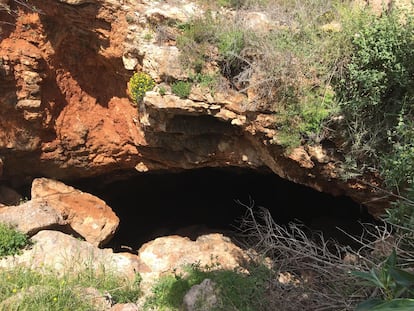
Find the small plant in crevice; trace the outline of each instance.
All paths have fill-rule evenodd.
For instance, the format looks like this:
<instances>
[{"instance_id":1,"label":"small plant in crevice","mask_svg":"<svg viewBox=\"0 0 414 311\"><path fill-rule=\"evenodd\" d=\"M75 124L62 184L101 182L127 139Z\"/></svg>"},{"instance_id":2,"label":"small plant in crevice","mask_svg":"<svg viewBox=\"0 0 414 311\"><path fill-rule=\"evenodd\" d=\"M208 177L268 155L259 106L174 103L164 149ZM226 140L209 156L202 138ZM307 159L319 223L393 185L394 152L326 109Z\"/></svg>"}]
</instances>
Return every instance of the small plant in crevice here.
<instances>
[{"instance_id":1,"label":"small plant in crevice","mask_svg":"<svg viewBox=\"0 0 414 311\"><path fill-rule=\"evenodd\" d=\"M0 223L0 257L19 254L24 247L30 245L30 241L27 236L27 235L21 232L6 224Z\"/></svg>"},{"instance_id":2,"label":"small plant in crevice","mask_svg":"<svg viewBox=\"0 0 414 311\"><path fill-rule=\"evenodd\" d=\"M158 93L162 96L164 96L166 93L166 88L163 86L159 86L159 88Z\"/></svg>"},{"instance_id":3,"label":"small plant in crevice","mask_svg":"<svg viewBox=\"0 0 414 311\"><path fill-rule=\"evenodd\" d=\"M192 83L188 81L176 81L171 85L171 89L174 94L183 99L188 98L189 94L190 96L192 85Z\"/></svg>"},{"instance_id":4,"label":"small plant in crevice","mask_svg":"<svg viewBox=\"0 0 414 311\"><path fill-rule=\"evenodd\" d=\"M151 90L154 88L155 84L154 80L147 74L143 72L138 72L133 75L129 81L129 85L128 85L130 93L134 102L137 104L141 102L144 97L146 92Z\"/></svg>"}]
</instances>

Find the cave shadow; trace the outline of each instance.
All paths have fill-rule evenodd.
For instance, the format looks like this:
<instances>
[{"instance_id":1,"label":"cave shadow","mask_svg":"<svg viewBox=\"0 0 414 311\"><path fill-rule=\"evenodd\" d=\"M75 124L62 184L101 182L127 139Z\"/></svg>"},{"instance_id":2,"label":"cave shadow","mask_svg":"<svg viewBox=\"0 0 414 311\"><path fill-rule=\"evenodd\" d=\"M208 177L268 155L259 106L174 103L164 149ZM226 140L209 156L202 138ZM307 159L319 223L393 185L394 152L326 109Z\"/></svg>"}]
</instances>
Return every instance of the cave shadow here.
<instances>
[{"instance_id":1,"label":"cave shadow","mask_svg":"<svg viewBox=\"0 0 414 311\"><path fill-rule=\"evenodd\" d=\"M98 196L106 201L120 218L119 229L109 246L118 251L124 250L123 246L136 250L144 243L158 237L177 234L194 240L201 234L219 232L231 237L236 233L240 219L246 214L246 208L236 201L248 205L251 200L255 200L255 205L267 208L277 223L283 225L293 221L298 221L311 228L319 230L346 243L347 239L333 231L334 226L339 226L356 235L360 233L359 221L368 222L373 220L363 207L346 197L335 197L285 180L271 173L259 173L244 169L220 169L206 168L177 173L143 174L124 180L106 184L96 180L77 181L73 185ZM324 224L324 219L330 221Z\"/></svg>"}]
</instances>

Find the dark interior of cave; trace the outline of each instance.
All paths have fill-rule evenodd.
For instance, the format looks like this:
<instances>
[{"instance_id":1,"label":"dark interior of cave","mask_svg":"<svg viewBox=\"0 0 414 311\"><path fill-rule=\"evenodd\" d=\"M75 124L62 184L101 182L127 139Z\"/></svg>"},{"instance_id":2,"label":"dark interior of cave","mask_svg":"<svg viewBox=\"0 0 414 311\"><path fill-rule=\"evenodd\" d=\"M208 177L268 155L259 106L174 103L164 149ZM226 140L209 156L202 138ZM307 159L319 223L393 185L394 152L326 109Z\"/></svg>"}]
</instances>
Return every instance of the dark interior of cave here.
<instances>
[{"instance_id":1,"label":"dark interior of cave","mask_svg":"<svg viewBox=\"0 0 414 311\"><path fill-rule=\"evenodd\" d=\"M253 200L256 206L261 206L269 209L277 223L282 224L297 220L314 229L323 230L329 236L347 243L340 231L335 228L340 227L356 235L360 229L359 221L369 222L373 220L363 207L346 197L336 197L290 182L270 173L260 173L256 171L236 169L221 169L205 168L177 173L146 173L115 181L108 181L110 176L73 182L73 186L96 195L107 202L120 218L120 226L109 246L118 251L125 250L125 246L136 251L143 243L160 236L177 234L194 239L200 234L212 232L223 232L229 236L237 229L238 221L247 211L239 202L249 205Z\"/></svg>"}]
</instances>

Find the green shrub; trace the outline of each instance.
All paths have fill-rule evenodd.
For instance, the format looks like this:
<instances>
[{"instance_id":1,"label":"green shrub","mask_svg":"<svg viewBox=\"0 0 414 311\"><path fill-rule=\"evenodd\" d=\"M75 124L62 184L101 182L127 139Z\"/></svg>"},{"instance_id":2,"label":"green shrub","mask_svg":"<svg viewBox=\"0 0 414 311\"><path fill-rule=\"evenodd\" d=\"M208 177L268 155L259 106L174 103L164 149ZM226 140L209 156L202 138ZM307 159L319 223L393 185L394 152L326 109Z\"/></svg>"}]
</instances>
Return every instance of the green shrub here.
<instances>
[{"instance_id":1,"label":"green shrub","mask_svg":"<svg viewBox=\"0 0 414 311\"><path fill-rule=\"evenodd\" d=\"M386 221L396 226L396 230L406 231L407 229L414 230L414 186L412 183L404 192L404 197L400 197L397 201L391 203L391 208L387 209L384 217Z\"/></svg>"},{"instance_id":2,"label":"green shrub","mask_svg":"<svg viewBox=\"0 0 414 311\"><path fill-rule=\"evenodd\" d=\"M244 38L245 34L243 29L237 27L238 25L236 24L234 29L226 29L223 31L217 33L216 43L220 57L222 71L225 76L233 77L241 71L243 62L244 62L240 57L242 51L245 46L245 40Z\"/></svg>"},{"instance_id":3,"label":"green shrub","mask_svg":"<svg viewBox=\"0 0 414 311\"><path fill-rule=\"evenodd\" d=\"M412 60L414 56L414 23L412 17L401 12L395 10L390 13L383 12L382 16L365 15L365 21L351 39L352 49L342 77L336 85L336 91L341 103L341 109L348 126L348 143L349 150L358 161L367 163L373 167L379 168L390 187L400 186L404 179L413 180L412 165L408 164L413 160L411 155L413 132L411 128L414 104L414 64Z\"/></svg>"},{"instance_id":4,"label":"green shrub","mask_svg":"<svg viewBox=\"0 0 414 311\"><path fill-rule=\"evenodd\" d=\"M146 308L157 306L161 310L167 310L170 308L179 309L181 306L185 295L192 286L201 283L206 277L206 273L192 267L188 267L186 268L188 275L185 277L178 275L170 275L161 277L153 287L152 290L153 295L147 299L145 304Z\"/></svg>"},{"instance_id":5,"label":"green shrub","mask_svg":"<svg viewBox=\"0 0 414 311\"><path fill-rule=\"evenodd\" d=\"M317 88L309 92L296 102L294 101L279 109L277 113L276 125L278 126L278 135L274 138L274 142L283 146L288 154L293 149L299 146L304 142L310 144L319 142L323 139L325 134L323 130L325 124L331 115L337 113L337 105L333 97L333 92L329 87L324 90Z\"/></svg>"},{"instance_id":6,"label":"green shrub","mask_svg":"<svg viewBox=\"0 0 414 311\"><path fill-rule=\"evenodd\" d=\"M29 244L28 237L24 234L14 229L10 226L5 224L0 223L0 257L19 254L21 250Z\"/></svg>"},{"instance_id":7,"label":"green shrub","mask_svg":"<svg viewBox=\"0 0 414 311\"><path fill-rule=\"evenodd\" d=\"M219 83L219 78L220 78L218 74L207 74L197 73L194 75L190 75L189 79L194 83L199 85L200 87L207 88L208 88L213 94L216 89Z\"/></svg>"},{"instance_id":8,"label":"green shrub","mask_svg":"<svg viewBox=\"0 0 414 311\"><path fill-rule=\"evenodd\" d=\"M163 96L166 94L166 88L164 86L160 86L159 89L159 93L162 97Z\"/></svg>"},{"instance_id":9,"label":"green shrub","mask_svg":"<svg viewBox=\"0 0 414 311\"><path fill-rule=\"evenodd\" d=\"M173 93L183 99L188 97L190 94L192 86L192 84L191 82L183 81L177 81L171 85L171 89Z\"/></svg>"},{"instance_id":10,"label":"green shrub","mask_svg":"<svg viewBox=\"0 0 414 311\"><path fill-rule=\"evenodd\" d=\"M131 78L129 82L129 90L131 94L132 98L135 103L137 103L141 102L146 92L151 90L154 88L155 84L154 80L147 74L143 72L139 72L134 74Z\"/></svg>"},{"instance_id":11,"label":"green shrub","mask_svg":"<svg viewBox=\"0 0 414 311\"><path fill-rule=\"evenodd\" d=\"M397 310L406 311L413 310L414 306L414 278L414 274L397 267L397 256L394 249L391 254L383 264L377 269L372 268L369 272L354 271L351 273L366 281L367 286L373 286L381 290L382 298L372 298L358 305L355 311L380 311Z\"/></svg>"},{"instance_id":12,"label":"green shrub","mask_svg":"<svg viewBox=\"0 0 414 311\"><path fill-rule=\"evenodd\" d=\"M203 69L206 63L212 59L212 55L210 55L211 46L216 40L217 22L208 11L204 17L197 18L186 24L180 25L180 29L182 30L182 34L177 37L177 46L181 52L181 62L185 68L192 70L199 74Z\"/></svg>"},{"instance_id":13,"label":"green shrub","mask_svg":"<svg viewBox=\"0 0 414 311\"><path fill-rule=\"evenodd\" d=\"M194 264L184 268L185 272L184 275L172 275L161 277L152 289L153 295L147 299L145 306L147 309L156 307L160 310L181 310L184 296L193 285L199 284L206 278L211 279L217 286L218 303L214 310L231 311L229 310L248 311L261 310L265 304L264 292L266 283L270 278L269 270L262 265L249 267L250 274L246 274L235 271L218 269L216 270L211 267L206 267L202 268L199 264ZM220 268L216 264L214 268Z\"/></svg>"}]
</instances>

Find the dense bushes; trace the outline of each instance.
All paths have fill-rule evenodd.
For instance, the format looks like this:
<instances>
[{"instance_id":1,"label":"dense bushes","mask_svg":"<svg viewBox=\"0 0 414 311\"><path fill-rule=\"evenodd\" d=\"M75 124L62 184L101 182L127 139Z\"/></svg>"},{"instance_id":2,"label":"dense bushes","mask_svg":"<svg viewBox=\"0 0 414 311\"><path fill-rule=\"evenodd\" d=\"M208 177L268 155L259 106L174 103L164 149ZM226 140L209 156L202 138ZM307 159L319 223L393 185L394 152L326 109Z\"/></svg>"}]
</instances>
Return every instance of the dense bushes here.
<instances>
[{"instance_id":1,"label":"dense bushes","mask_svg":"<svg viewBox=\"0 0 414 311\"><path fill-rule=\"evenodd\" d=\"M379 16L367 16L365 23L352 39L352 52L344 74L337 85L337 91L343 113L348 124L348 138L351 152L356 159L362 162L367 162L376 167L382 165L382 172L388 185L394 187L408 180L413 180L413 164L414 157L412 151L413 134L412 127L412 115L414 95L414 65L412 61L414 54L414 39L413 35L414 25L412 18L397 11ZM378 161L382 157L382 163Z\"/></svg>"},{"instance_id":2,"label":"dense bushes","mask_svg":"<svg viewBox=\"0 0 414 311\"><path fill-rule=\"evenodd\" d=\"M343 75L339 77L335 88L340 104L341 112L346 123L346 142L343 147L346 154L360 167L367 167L378 172L384 179L383 187L395 193L400 198L395 204L395 208L388 210L388 220L396 224L414 226L414 206L413 202L414 164L414 66L412 60L414 56L414 21L411 15L398 10L384 13L380 16L365 14L358 31L354 33L351 39L351 49L349 55L341 56L348 61L344 67Z\"/></svg>"}]
</instances>

